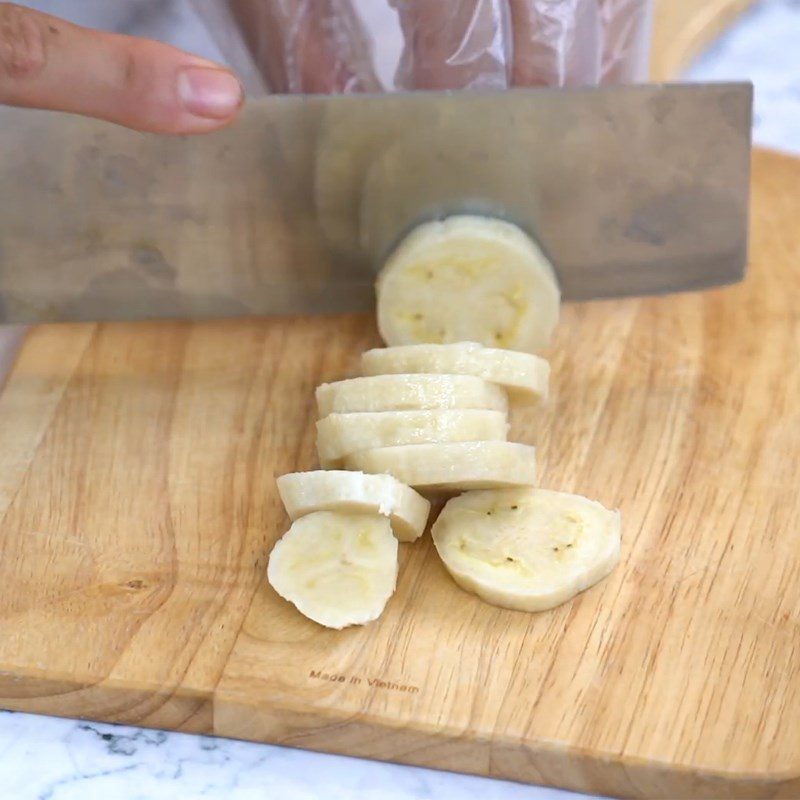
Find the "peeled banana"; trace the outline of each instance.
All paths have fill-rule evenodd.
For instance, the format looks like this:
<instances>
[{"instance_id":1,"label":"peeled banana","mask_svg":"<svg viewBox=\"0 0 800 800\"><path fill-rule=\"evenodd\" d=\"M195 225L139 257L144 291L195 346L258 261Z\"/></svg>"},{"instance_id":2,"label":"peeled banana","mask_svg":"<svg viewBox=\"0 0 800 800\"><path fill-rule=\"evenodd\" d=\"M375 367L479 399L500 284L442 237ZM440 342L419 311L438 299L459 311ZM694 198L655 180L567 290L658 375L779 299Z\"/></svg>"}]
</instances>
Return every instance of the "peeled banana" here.
<instances>
[{"instance_id":1,"label":"peeled banana","mask_svg":"<svg viewBox=\"0 0 800 800\"><path fill-rule=\"evenodd\" d=\"M558 606L608 575L620 559L621 515L579 495L536 488L535 447L507 441L509 401L540 402L548 398L549 363L536 354L548 345L559 314L560 293L553 268L535 242L516 226L494 218L459 216L419 226L397 247L384 266L377 283L379 329L388 346L361 354L362 377L322 384L317 390L317 450L323 470L291 473L278 478L278 490L293 524L269 555L268 580L275 590L312 621L336 629L370 622L381 615L397 584L398 542L414 542L426 529L431 504L416 491L464 493L448 501L431 531L436 549L455 583L489 603L512 609L538 612Z\"/></svg>"},{"instance_id":2,"label":"peeled banana","mask_svg":"<svg viewBox=\"0 0 800 800\"><path fill-rule=\"evenodd\" d=\"M607 576L618 562L620 550L620 514L582 496L540 489L517 489L513 490L469 492L449 501L432 528L432 536L438 552L450 574L459 585L491 604L524 611L541 611L555 607Z\"/></svg>"},{"instance_id":3,"label":"peeled banana","mask_svg":"<svg viewBox=\"0 0 800 800\"><path fill-rule=\"evenodd\" d=\"M386 473L415 488L436 491L457 491L534 485L536 476L534 447L517 443L494 441L473 441L467 442L405 445L381 448L354 453L345 459L345 467L369 473Z\"/></svg>"},{"instance_id":4,"label":"peeled banana","mask_svg":"<svg viewBox=\"0 0 800 800\"><path fill-rule=\"evenodd\" d=\"M398 544L386 517L378 515L348 514L320 511L299 518L276 544L270 555L267 574L268 580L277 593L296 606L303 615L323 626L339 629L352 625L365 624L379 617L395 589L398 567Z\"/></svg>"},{"instance_id":5,"label":"peeled banana","mask_svg":"<svg viewBox=\"0 0 800 800\"><path fill-rule=\"evenodd\" d=\"M412 542L421 536L425 529L430 509L430 502L410 488L388 475L370 475L359 472L319 470L286 474L277 479L278 490L289 517L293 520L318 511L330 511L353 514L377 514L389 517L393 532L400 542Z\"/></svg>"},{"instance_id":6,"label":"peeled banana","mask_svg":"<svg viewBox=\"0 0 800 800\"><path fill-rule=\"evenodd\" d=\"M422 344L372 349L362 354L361 365L363 374L372 376L377 375L414 373L471 375L499 385L509 391L513 399L536 402L547 398L550 369L549 363L544 359L532 354L484 347L476 342L459 342L450 344Z\"/></svg>"},{"instance_id":7,"label":"peeled banana","mask_svg":"<svg viewBox=\"0 0 800 800\"><path fill-rule=\"evenodd\" d=\"M391 374L356 378L320 385L315 392L320 418L333 413L374 412L400 410L448 409L484 409L508 412L508 400L506 392L498 386L476 377L468 375L414 374Z\"/></svg>"},{"instance_id":8,"label":"peeled banana","mask_svg":"<svg viewBox=\"0 0 800 800\"><path fill-rule=\"evenodd\" d=\"M419 343L448 343L472 340L488 346L539 353L548 345L559 315L560 292L552 266L535 242L515 225L495 218L463 215L427 223L416 228L404 239L386 262L377 280L378 326L383 339L389 346Z\"/></svg>"},{"instance_id":9,"label":"peeled banana","mask_svg":"<svg viewBox=\"0 0 800 800\"><path fill-rule=\"evenodd\" d=\"M320 462L323 467L339 466L344 458L360 451L395 445L440 442L487 440L506 440L508 428L507 416L503 412L473 409L448 409L440 410L334 413L317 422L317 446Z\"/></svg>"}]
</instances>

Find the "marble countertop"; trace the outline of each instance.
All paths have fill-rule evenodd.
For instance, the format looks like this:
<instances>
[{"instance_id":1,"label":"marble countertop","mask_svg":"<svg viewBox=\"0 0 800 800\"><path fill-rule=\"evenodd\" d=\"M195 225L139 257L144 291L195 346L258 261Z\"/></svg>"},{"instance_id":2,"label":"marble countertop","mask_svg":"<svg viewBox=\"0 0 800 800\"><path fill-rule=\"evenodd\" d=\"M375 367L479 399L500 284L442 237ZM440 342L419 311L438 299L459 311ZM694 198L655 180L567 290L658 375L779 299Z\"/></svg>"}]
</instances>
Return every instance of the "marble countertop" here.
<instances>
[{"instance_id":1,"label":"marble countertop","mask_svg":"<svg viewBox=\"0 0 800 800\"><path fill-rule=\"evenodd\" d=\"M0 714L0 795L21 800L85 800L97 797L117 800L208 799L242 800L270 798L285 800L417 800L442 797L452 800L566 800L582 796L549 789L258 744L5 712ZM800 56L796 46L800 32L800 3L795 0L762 0L686 73L689 80L751 79L756 87L754 137L757 144L800 154ZM189 0L129 0L115 5L104 0L41 0L27 3L85 24L165 39L209 57L219 57L215 45L193 16ZM21 329L0 328L0 379L8 367L21 336Z\"/></svg>"},{"instance_id":2,"label":"marble countertop","mask_svg":"<svg viewBox=\"0 0 800 800\"><path fill-rule=\"evenodd\" d=\"M3 712L0 717L0 796L15 800L194 800L198 798L221 800L431 800L566 800L582 796L544 788L331 755L312 753L295 749L200 736Z\"/></svg>"}]
</instances>

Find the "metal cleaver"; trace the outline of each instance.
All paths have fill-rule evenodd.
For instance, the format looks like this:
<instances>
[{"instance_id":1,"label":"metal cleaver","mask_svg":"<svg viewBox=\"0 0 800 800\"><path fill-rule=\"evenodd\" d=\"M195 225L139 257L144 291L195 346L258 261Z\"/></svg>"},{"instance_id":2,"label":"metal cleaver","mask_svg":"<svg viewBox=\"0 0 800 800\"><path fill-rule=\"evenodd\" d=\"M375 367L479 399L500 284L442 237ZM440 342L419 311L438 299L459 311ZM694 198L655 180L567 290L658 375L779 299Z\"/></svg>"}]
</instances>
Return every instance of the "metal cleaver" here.
<instances>
[{"instance_id":1,"label":"metal cleaver","mask_svg":"<svg viewBox=\"0 0 800 800\"><path fill-rule=\"evenodd\" d=\"M14 109L0 110L0 322L20 322L319 313L371 309L375 272L401 236L420 221L465 212L495 215L514 221L536 238L554 264L566 301L696 289L740 280L746 264L752 95L751 84L706 85L653 85L573 90L527 89L487 93L414 93L377 96L273 96L250 103L239 123L221 133L191 138L159 138L76 117Z\"/></svg>"}]
</instances>

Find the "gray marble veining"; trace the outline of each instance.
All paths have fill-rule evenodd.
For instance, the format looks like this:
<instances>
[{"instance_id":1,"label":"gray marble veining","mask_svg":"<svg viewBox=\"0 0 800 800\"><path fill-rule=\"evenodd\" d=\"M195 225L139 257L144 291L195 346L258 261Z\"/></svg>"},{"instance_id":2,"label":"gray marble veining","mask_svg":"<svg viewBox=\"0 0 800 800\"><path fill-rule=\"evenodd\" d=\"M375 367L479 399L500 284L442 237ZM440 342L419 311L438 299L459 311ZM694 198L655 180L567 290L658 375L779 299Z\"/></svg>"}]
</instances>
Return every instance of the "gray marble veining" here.
<instances>
[{"instance_id":1,"label":"gray marble veining","mask_svg":"<svg viewBox=\"0 0 800 800\"><path fill-rule=\"evenodd\" d=\"M381 800L564 800L580 796L554 790L454 774L230 740L5 712L0 715L0 797L18 800L190 800L201 797L216 800Z\"/></svg>"}]
</instances>

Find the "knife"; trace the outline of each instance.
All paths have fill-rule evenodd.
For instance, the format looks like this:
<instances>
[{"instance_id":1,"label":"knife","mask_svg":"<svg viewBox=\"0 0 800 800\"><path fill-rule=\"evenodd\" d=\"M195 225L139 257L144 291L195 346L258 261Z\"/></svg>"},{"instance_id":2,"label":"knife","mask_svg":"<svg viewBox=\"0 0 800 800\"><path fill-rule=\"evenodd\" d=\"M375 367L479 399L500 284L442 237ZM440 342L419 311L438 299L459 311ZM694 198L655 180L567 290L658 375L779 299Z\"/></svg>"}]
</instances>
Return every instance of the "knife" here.
<instances>
[{"instance_id":1,"label":"knife","mask_svg":"<svg viewBox=\"0 0 800 800\"><path fill-rule=\"evenodd\" d=\"M566 301L689 290L741 280L746 265L752 96L750 83L697 85L649 85L572 90L522 89L505 92L414 93L373 96L272 96L250 103L239 122L223 132L196 138L157 137L82 118L16 109L0 110L0 322L91 321L167 317L188 318L368 310L372 308L375 272L400 237L420 221L465 212L497 215L517 223L535 237L554 263Z\"/></svg>"}]
</instances>

